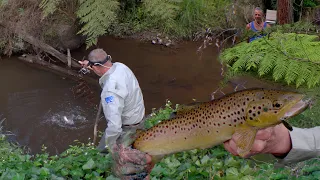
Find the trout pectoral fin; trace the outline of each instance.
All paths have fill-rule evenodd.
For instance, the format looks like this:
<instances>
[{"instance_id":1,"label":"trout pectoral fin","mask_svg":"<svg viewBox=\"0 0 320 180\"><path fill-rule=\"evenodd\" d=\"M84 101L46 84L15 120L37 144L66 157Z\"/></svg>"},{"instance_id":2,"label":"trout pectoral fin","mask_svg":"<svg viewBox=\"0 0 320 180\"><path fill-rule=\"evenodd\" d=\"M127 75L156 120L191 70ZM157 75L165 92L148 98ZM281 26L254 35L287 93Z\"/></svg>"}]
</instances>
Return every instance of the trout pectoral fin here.
<instances>
[{"instance_id":1,"label":"trout pectoral fin","mask_svg":"<svg viewBox=\"0 0 320 180\"><path fill-rule=\"evenodd\" d=\"M257 129L252 127L246 126L242 126L244 127L238 127L240 128L235 131L235 135L238 137L238 141L236 143L238 147L238 149L237 151L240 156L243 157L250 152L251 149L255 138L256 137Z\"/></svg>"}]
</instances>

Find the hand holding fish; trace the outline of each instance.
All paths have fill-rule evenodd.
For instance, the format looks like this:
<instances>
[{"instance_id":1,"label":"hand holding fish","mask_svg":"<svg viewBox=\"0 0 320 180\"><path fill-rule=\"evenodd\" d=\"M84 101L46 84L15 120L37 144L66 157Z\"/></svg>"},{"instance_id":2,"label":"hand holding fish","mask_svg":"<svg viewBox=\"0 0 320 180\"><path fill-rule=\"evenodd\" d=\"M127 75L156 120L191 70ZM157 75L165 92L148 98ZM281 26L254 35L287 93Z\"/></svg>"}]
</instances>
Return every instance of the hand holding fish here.
<instances>
[{"instance_id":1,"label":"hand holding fish","mask_svg":"<svg viewBox=\"0 0 320 180\"><path fill-rule=\"evenodd\" d=\"M271 127L264 129L258 131L255 139L252 146L251 151L244 156L246 158L257 154L264 153L272 154L276 156L283 156L287 154L291 149L292 147L290 135L288 129L282 124L281 124L274 127ZM236 135L238 134L234 134L231 139L225 142L224 141L224 145L225 149L234 155L239 156L237 143L239 140L239 136Z\"/></svg>"},{"instance_id":2,"label":"hand holding fish","mask_svg":"<svg viewBox=\"0 0 320 180\"><path fill-rule=\"evenodd\" d=\"M149 175L154 165L151 161L151 157L147 154L136 149L133 149L129 147L123 147L125 146L121 144L117 144L113 146L112 155L115 162L115 167L114 171L117 176L124 180L128 179L149 179Z\"/></svg>"}]
</instances>

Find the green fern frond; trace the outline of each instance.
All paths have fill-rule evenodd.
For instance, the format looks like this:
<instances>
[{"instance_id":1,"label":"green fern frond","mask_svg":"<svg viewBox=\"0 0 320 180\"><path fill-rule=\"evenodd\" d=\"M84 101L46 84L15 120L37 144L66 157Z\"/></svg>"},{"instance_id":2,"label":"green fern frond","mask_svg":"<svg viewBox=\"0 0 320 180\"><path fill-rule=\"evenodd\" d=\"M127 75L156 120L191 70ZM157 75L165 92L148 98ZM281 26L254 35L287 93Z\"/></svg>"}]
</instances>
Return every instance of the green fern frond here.
<instances>
[{"instance_id":1,"label":"green fern frond","mask_svg":"<svg viewBox=\"0 0 320 180\"><path fill-rule=\"evenodd\" d=\"M42 10L43 8L43 16L44 18L53 13L57 10L57 8L62 1L63 0L42 0L39 6Z\"/></svg>"},{"instance_id":2,"label":"green fern frond","mask_svg":"<svg viewBox=\"0 0 320 180\"><path fill-rule=\"evenodd\" d=\"M251 55L244 54L244 55L239 58L240 59L236 61L232 66L233 71L237 72L242 71L244 71L248 60L249 59L251 58Z\"/></svg>"},{"instance_id":3,"label":"green fern frond","mask_svg":"<svg viewBox=\"0 0 320 180\"><path fill-rule=\"evenodd\" d=\"M301 86L302 84L306 83L311 76L311 66L307 63L301 63L300 66L300 70L299 68L298 74L299 74L297 79L296 82L296 86L297 88Z\"/></svg>"},{"instance_id":4,"label":"green fern frond","mask_svg":"<svg viewBox=\"0 0 320 180\"><path fill-rule=\"evenodd\" d=\"M264 56L260 54L260 56L258 53L257 55L252 57L248 60L247 59L246 67L246 71L253 70L257 70L260 64L260 63Z\"/></svg>"},{"instance_id":5,"label":"green fern frond","mask_svg":"<svg viewBox=\"0 0 320 180\"><path fill-rule=\"evenodd\" d=\"M248 45L247 43L243 42L241 43L240 43L236 46L232 48L229 48L225 50L221 53L220 59L222 63L231 64L235 63L233 62L239 59L241 57L238 55L244 54L246 53L246 49L242 47Z\"/></svg>"},{"instance_id":6,"label":"green fern frond","mask_svg":"<svg viewBox=\"0 0 320 180\"><path fill-rule=\"evenodd\" d=\"M285 77L286 73L288 69L288 65L289 61L288 60L284 60L282 61L275 61L275 67L273 71L273 77L275 81L277 81Z\"/></svg>"},{"instance_id":7,"label":"green fern frond","mask_svg":"<svg viewBox=\"0 0 320 180\"><path fill-rule=\"evenodd\" d=\"M299 67L300 67L298 62L296 61L290 61L290 64L288 64L288 70L286 71L285 80L288 84L291 84L292 82L296 82L295 81L298 76Z\"/></svg>"},{"instance_id":8,"label":"green fern frond","mask_svg":"<svg viewBox=\"0 0 320 180\"><path fill-rule=\"evenodd\" d=\"M273 54L269 53L265 55L262 59L258 70L258 74L261 76L265 75L266 74L271 73L273 68L274 68L276 59L275 58Z\"/></svg>"},{"instance_id":9,"label":"green fern frond","mask_svg":"<svg viewBox=\"0 0 320 180\"><path fill-rule=\"evenodd\" d=\"M119 2L115 0L79 0L80 6L77 12L77 17L80 18L80 23L84 25L78 33L80 33L86 36L87 36L86 42L87 48L97 43L97 38L102 35L104 35L107 31L108 27L116 20L116 12L119 8Z\"/></svg>"},{"instance_id":10,"label":"green fern frond","mask_svg":"<svg viewBox=\"0 0 320 180\"><path fill-rule=\"evenodd\" d=\"M311 75L307 80L307 84L309 88L315 87L319 82L320 80L320 74L319 67L313 67L311 71Z\"/></svg>"},{"instance_id":11,"label":"green fern frond","mask_svg":"<svg viewBox=\"0 0 320 180\"><path fill-rule=\"evenodd\" d=\"M318 36L313 35L289 33L272 32L268 38L262 38L249 43L241 43L231 48L224 50L221 54L221 61L231 66L231 70L239 73L241 72L255 72L260 76L269 75L276 81L283 80L288 84L294 84L298 87L306 84L309 87L313 87L320 84L320 42Z\"/></svg>"}]
</instances>

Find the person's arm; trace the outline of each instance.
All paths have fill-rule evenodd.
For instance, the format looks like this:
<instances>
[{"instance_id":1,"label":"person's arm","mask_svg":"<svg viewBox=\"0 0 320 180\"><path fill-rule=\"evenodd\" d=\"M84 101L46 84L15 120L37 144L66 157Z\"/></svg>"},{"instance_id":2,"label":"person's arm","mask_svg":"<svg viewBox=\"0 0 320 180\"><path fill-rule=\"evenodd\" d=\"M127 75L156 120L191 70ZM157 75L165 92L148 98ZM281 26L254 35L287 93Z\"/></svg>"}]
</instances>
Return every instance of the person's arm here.
<instances>
[{"instance_id":1,"label":"person's arm","mask_svg":"<svg viewBox=\"0 0 320 180\"><path fill-rule=\"evenodd\" d=\"M320 156L320 127L313 128L309 129L305 129L295 128L290 132L283 124L279 124L281 125L260 130L258 132L252 148L250 152L244 157L249 157L253 155L264 153L272 154L279 159L279 163L286 164L300 161L315 157ZM225 149L234 155L238 156L236 142L240 139L234 135L230 140L224 142Z\"/></svg>"},{"instance_id":2,"label":"person's arm","mask_svg":"<svg viewBox=\"0 0 320 180\"><path fill-rule=\"evenodd\" d=\"M111 148L121 134L122 132L122 123L121 116L124 106L124 99L118 95L112 92L106 91L101 93L101 97L102 105L105 117L107 121L107 127L105 131L105 137L106 145L110 148Z\"/></svg>"},{"instance_id":3,"label":"person's arm","mask_svg":"<svg viewBox=\"0 0 320 180\"><path fill-rule=\"evenodd\" d=\"M246 30L250 30L250 23L246 25Z\"/></svg>"},{"instance_id":4,"label":"person's arm","mask_svg":"<svg viewBox=\"0 0 320 180\"><path fill-rule=\"evenodd\" d=\"M290 135L292 144L292 148L284 158L279 158L279 163L284 164L292 163L302 161L319 156L320 156L320 127L316 127L308 129L297 128L293 128L293 131L290 132Z\"/></svg>"}]
</instances>

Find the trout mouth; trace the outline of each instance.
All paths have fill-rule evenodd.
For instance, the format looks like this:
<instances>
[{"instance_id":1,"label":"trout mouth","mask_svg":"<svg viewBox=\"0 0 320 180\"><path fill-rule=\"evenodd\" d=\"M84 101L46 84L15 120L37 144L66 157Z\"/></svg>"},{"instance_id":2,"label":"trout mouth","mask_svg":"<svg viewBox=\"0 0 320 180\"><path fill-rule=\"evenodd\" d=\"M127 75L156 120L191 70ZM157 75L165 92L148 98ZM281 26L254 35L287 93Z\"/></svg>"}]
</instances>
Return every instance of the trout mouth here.
<instances>
[{"instance_id":1,"label":"trout mouth","mask_svg":"<svg viewBox=\"0 0 320 180\"><path fill-rule=\"evenodd\" d=\"M299 114L305 110L310 106L311 106L312 102L312 99L301 99L301 100L296 103L296 104L291 107L289 111L287 111L281 119L283 121L287 119L295 116Z\"/></svg>"}]
</instances>

